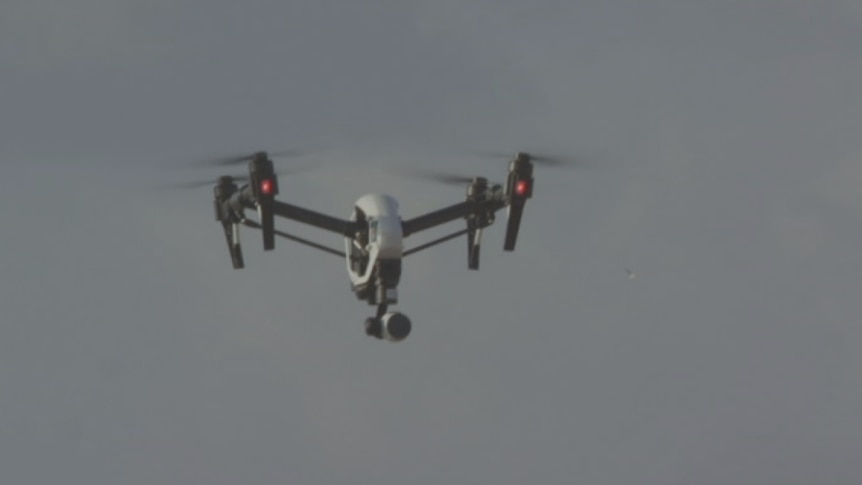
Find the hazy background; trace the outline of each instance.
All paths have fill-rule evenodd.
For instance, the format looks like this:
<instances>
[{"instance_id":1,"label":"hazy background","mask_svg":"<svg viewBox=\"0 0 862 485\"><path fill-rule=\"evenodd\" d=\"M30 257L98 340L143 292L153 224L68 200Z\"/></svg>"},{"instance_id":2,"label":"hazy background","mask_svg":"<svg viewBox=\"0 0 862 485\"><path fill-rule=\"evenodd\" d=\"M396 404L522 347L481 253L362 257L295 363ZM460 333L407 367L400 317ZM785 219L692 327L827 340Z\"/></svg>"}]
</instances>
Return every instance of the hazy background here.
<instances>
[{"instance_id":1,"label":"hazy background","mask_svg":"<svg viewBox=\"0 0 862 485\"><path fill-rule=\"evenodd\" d=\"M4 0L0 9L0 268L0 482L11 484L529 484L854 484L862 482L862 297L862 95L862 8L854 1L602 0L578 1L383 1ZM464 190L395 178L390 168L437 168L503 180L507 162L475 159L469 150L531 151L576 156L591 163L581 171L539 168L515 253L502 253L503 218L486 233L480 272L467 271L464 241L455 241L406 259L398 308L414 319L414 334L398 345L366 338L361 323L374 310L351 295L343 260L284 240L264 255L259 233L243 232L247 269L234 272L211 206L211 188L165 192L159 184L219 176L219 169L171 168L205 156L316 146L308 158L278 163L320 167L281 184L281 198L344 218L359 195L378 190L398 197L405 218L461 200ZM280 227L339 246L339 237L282 223ZM454 222L409 244L462 227Z\"/></svg>"}]
</instances>

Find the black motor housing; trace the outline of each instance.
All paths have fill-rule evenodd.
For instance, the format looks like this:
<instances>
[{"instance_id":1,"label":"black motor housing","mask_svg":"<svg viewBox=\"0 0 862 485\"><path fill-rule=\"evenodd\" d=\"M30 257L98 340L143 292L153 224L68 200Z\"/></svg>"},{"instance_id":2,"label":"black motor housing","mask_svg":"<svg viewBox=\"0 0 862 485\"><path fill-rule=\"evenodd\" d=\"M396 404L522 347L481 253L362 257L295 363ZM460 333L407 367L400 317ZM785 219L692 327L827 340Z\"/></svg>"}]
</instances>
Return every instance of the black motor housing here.
<instances>
[{"instance_id":1,"label":"black motor housing","mask_svg":"<svg viewBox=\"0 0 862 485\"><path fill-rule=\"evenodd\" d=\"M510 165L510 169L506 187L506 194L509 204L507 209L508 215L504 245L504 251L513 251L516 243L523 211L527 200L533 196L533 168L528 154L518 153Z\"/></svg>"},{"instance_id":2,"label":"black motor housing","mask_svg":"<svg viewBox=\"0 0 862 485\"><path fill-rule=\"evenodd\" d=\"M263 250L268 251L274 250L275 245L274 220L273 204L274 198L279 193L278 182L273 163L265 153L261 152L254 155L249 163L250 185L254 198L259 208L263 238Z\"/></svg>"}]
</instances>

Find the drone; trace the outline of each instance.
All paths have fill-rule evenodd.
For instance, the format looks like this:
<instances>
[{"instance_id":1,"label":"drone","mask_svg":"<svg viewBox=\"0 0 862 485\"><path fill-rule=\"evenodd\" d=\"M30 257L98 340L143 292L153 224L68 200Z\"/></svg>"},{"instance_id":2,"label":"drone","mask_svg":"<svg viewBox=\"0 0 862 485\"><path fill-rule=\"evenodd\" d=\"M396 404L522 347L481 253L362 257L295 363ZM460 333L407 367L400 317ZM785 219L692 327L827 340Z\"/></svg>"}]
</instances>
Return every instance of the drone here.
<instances>
[{"instance_id":1,"label":"drone","mask_svg":"<svg viewBox=\"0 0 862 485\"><path fill-rule=\"evenodd\" d=\"M248 162L248 176L220 176L215 183L213 204L216 221L221 224L233 268L237 270L245 268L240 239L240 226L261 230L264 251L273 251L277 236L344 258L352 292L357 299L377 308L375 316L366 318L364 325L366 335L385 341L400 342L410 334L412 327L411 320L401 312L389 310L398 303L398 288L404 258L423 250L462 236L467 238L467 266L469 270L479 270L482 231L493 223L498 212L505 209L506 221L503 251L514 252L526 202L533 196L533 163L537 161L555 162L518 151L509 162L506 184L491 184L483 177L434 176L438 181L466 185L466 196L464 200L440 209L410 218L403 218L399 212L399 204L393 196L379 193L369 193L357 199L347 219L328 215L279 200L279 180L274 164L267 152L262 151L229 159L219 164ZM344 247L342 251L275 229L276 216L343 236ZM405 240L424 231L460 219L464 221L465 227L451 234L405 250ZM246 216L246 210L257 212L258 220L252 220Z\"/></svg>"}]
</instances>

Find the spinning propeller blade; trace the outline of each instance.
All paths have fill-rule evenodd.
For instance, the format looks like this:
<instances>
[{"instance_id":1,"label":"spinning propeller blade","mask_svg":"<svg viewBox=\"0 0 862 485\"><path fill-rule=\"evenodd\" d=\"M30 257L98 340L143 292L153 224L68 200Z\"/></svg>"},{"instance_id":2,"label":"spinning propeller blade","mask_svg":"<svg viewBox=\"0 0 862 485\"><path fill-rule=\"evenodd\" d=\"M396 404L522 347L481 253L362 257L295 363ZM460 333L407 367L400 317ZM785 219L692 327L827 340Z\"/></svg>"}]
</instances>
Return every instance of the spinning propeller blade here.
<instances>
[{"instance_id":1,"label":"spinning propeller blade","mask_svg":"<svg viewBox=\"0 0 862 485\"><path fill-rule=\"evenodd\" d=\"M236 155L202 160L195 163L195 165L202 166L232 166L237 165L251 161L256 155L260 155L266 158L296 158L304 155L305 152L293 149L270 152L264 151L241 155Z\"/></svg>"},{"instance_id":2,"label":"spinning propeller blade","mask_svg":"<svg viewBox=\"0 0 862 485\"><path fill-rule=\"evenodd\" d=\"M162 185L160 188L172 190L178 190L193 189L203 187L211 187L219 184L221 176L216 178L208 180L203 180L183 182ZM237 176L230 176L233 182L238 183L247 182L250 177L243 175Z\"/></svg>"},{"instance_id":3,"label":"spinning propeller blade","mask_svg":"<svg viewBox=\"0 0 862 485\"><path fill-rule=\"evenodd\" d=\"M526 155L531 162L541 165L554 167L577 166L584 166L584 161L568 157L541 155L528 152L521 152L507 153L492 151L478 151L473 154L483 158L506 159L510 160L519 154Z\"/></svg>"},{"instance_id":4,"label":"spinning propeller blade","mask_svg":"<svg viewBox=\"0 0 862 485\"><path fill-rule=\"evenodd\" d=\"M417 169L411 169L409 170L398 170L401 174L409 177L437 182L449 185L462 186L471 184L475 178L466 176L447 173L432 171Z\"/></svg>"},{"instance_id":5,"label":"spinning propeller blade","mask_svg":"<svg viewBox=\"0 0 862 485\"><path fill-rule=\"evenodd\" d=\"M162 188L167 189L179 190L200 188L201 187L211 187L220 183L220 177L216 177L215 179L201 180L175 183L161 186ZM304 172L310 169L310 167L296 167L292 168L276 170L274 173L277 175L291 175ZM245 183L249 182L249 175L231 175L232 181L236 183Z\"/></svg>"}]
</instances>

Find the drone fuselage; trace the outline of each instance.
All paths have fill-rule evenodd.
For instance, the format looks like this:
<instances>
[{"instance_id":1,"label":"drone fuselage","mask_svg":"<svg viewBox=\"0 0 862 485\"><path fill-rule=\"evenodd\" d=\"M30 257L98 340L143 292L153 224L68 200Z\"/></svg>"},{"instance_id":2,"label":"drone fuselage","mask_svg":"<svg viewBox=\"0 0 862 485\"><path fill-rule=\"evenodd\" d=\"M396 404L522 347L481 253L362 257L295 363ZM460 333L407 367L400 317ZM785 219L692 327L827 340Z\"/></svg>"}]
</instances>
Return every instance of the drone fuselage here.
<instances>
[{"instance_id":1,"label":"drone fuselage","mask_svg":"<svg viewBox=\"0 0 862 485\"><path fill-rule=\"evenodd\" d=\"M398 202L391 196L383 194L366 194L358 199L349 218L356 228L356 233L344 237L346 266L352 289L358 298L374 305L397 303L397 286L400 278L402 254L404 250L402 220L400 215Z\"/></svg>"}]
</instances>

